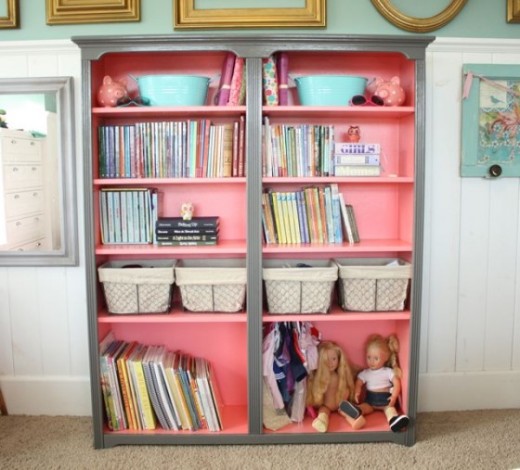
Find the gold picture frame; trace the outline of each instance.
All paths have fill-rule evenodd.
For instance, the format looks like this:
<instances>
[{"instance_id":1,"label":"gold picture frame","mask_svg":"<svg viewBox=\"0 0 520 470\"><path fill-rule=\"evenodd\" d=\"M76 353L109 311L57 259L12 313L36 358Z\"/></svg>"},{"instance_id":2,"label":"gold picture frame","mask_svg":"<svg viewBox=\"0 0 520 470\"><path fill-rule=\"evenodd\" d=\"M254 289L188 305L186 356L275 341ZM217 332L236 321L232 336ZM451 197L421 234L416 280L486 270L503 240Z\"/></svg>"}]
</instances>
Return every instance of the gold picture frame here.
<instances>
[{"instance_id":1,"label":"gold picture frame","mask_svg":"<svg viewBox=\"0 0 520 470\"><path fill-rule=\"evenodd\" d=\"M19 16L18 12L19 8L19 0L6 0L7 16L0 16L0 28L19 28Z\"/></svg>"},{"instance_id":2,"label":"gold picture frame","mask_svg":"<svg viewBox=\"0 0 520 470\"><path fill-rule=\"evenodd\" d=\"M48 25L67 24L94 23L123 22L140 21L140 0L46 0L46 16Z\"/></svg>"},{"instance_id":3,"label":"gold picture frame","mask_svg":"<svg viewBox=\"0 0 520 470\"><path fill-rule=\"evenodd\" d=\"M507 22L510 23L520 23L520 0L507 0Z\"/></svg>"},{"instance_id":4,"label":"gold picture frame","mask_svg":"<svg viewBox=\"0 0 520 470\"><path fill-rule=\"evenodd\" d=\"M401 29L413 32L429 32L440 28L449 22L460 12L467 2L467 0L451 0L451 3L439 13L430 17L423 18L413 17L402 12L392 4L391 0L371 0L378 12L386 18L390 22Z\"/></svg>"},{"instance_id":5,"label":"gold picture frame","mask_svg":"<svg viewBox=\"0 0 520 470\"><path fill-rule=\"evenodd\" d=\"M239 28L275 28L298 27L326 27L326 0L305 0L305 6L301 8L290 8L281 6L280 8L249 8L199 9L195 8L195 0L173 0L174 12L174 29Z\"/></svg>"}]
</instances>

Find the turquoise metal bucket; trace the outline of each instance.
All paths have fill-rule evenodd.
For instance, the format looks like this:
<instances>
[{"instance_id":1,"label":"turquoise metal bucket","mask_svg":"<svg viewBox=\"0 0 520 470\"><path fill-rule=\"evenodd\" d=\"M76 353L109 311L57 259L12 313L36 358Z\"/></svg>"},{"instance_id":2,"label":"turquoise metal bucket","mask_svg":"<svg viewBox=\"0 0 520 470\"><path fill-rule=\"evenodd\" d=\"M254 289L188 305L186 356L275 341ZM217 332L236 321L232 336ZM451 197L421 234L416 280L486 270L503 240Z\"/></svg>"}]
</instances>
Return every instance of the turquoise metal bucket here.
<instances>
[{"instance_id":1,"label":"turquoise metal bucket","mask_svg":"<svg viewBox=\"0 0 520 470\"><path fill-rule=\"evenodd\" d=\"M352 97L356 95L364 95L367 79L364 77L345 75L315 75L295 78L299 98L301 105L316 106L348 106Z\"/></svg>"},{"instance_id":2,"label":"turquoise metal bucket","mask_svg":"<svg viewBox=\"0 0 520 470\"><path fill-rule=\"evenodd\" d=\"M205 105L210 79L210 78L202 76L182 75L173 75L147 75L135 78L138 84L140 97L146 103L151 106L200 106Z\"/></svg>"}]
</instances>

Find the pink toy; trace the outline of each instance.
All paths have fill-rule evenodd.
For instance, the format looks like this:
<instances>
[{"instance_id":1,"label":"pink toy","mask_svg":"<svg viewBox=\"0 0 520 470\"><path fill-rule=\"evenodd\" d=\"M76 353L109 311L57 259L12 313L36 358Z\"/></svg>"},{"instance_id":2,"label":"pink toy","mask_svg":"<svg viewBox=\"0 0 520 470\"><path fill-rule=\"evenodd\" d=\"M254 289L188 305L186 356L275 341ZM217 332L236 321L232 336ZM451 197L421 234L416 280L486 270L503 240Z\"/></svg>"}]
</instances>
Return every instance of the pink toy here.
<instances>
[{"instance_id":1,"label":"pink toy","mask_svg":"<svg viewBox=\"0 0 520 470\"><path fill-rule=\"evenodd\" d=\"M114 80L108 75L104 77L103 82L98 91L97 98L100 105L106 107L115 107L122 101L128 100L128 93L124 84L120 82Z\"/></svg>"},{"instance_id":2,"label":"pink toy","mask_svg":"<svg viewBox=\"0 0 520 470\"><path fill-rule=\"evenodd\" d=\"M389 80L385 80L380 77L376 77L369 82L366 88L367 94L377 96L383 100L385 106L399 106L403 104L405 100L405 93L403 89L400 85L400 81L399 77L395 76Z\"/></svg>"}]
</instances>

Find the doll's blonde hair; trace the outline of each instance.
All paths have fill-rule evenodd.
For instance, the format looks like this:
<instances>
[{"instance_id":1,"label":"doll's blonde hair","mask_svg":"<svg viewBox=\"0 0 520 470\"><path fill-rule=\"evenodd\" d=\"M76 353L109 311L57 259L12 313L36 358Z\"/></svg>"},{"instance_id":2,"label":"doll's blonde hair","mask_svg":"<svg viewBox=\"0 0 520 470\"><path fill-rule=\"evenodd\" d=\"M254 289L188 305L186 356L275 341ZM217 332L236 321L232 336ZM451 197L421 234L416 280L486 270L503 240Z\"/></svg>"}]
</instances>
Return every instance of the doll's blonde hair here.
<instances>
[{"instance_id":1,"label":"doll's blonde hair","mask_svg":"<svg viewBox=\"0 0 520 470\"><path fill-rule=\"evenodd\" d=\"M385 338L379 334L374 334L369 336L365 344L365 351L369 351L367 349L376 347L385 352L388 358L385 362L385 366L392 368L396 377L401 378L401 370L399 366L398 354L399 352L399 341L396 335L390 335Z\"/></svg>"},{"instance_id":2,"label":"doll's blonde hair","mask_svg":"<svg viewBox=\"0 0 520 470\"><path fill-rule=\"evenodd\" d=\"M315 406L319 406L323 405L324 399L324 395L330 383L330 371L328 365L328 351L334 351L339 357L337 372L338 376L338 387L336 397L336 401L339 407L339 403L346 398L352 399L354 391L354 376L350 364L344 351L335 343L331 341L324 341L319 344L318 349L319 355L317 368L309 377L307 392L307 405Z\"/></svg>"}]
</instances>

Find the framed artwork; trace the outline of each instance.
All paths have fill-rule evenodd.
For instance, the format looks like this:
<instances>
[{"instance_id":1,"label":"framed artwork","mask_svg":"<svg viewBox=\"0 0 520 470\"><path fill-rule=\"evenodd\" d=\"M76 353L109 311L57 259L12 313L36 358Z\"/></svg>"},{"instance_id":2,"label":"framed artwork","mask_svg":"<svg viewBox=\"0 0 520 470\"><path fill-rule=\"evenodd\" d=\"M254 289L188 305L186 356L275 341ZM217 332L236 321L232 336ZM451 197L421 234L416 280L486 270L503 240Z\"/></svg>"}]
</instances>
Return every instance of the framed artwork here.
<instances>
[{"instance_id":1,"label":"framed artwork","mask_svg":"<svg viewBox=\"0 0 520 470\"><path fill-rule=\"evenodd\" d=\"M404 12L399 8L393 5L392 0L371 0L378 12L386 18L390 22L401 29L413 32L429 32L440 28L449 22L460 12L467 2L467 0L450 0L448 5L438 13L430 17L421 18L412 16Z\"/></svg>"},{"instance_id":2,"label":"framed artwork","mask_svg":"<svg viewBox=\"0 0 520 470\"><path fill-rule=\"evenodd\" d=\"M140 21L140 0L46 0L46 12L47 24L52 25L63 24L121 22Z\"/></svg>"},{"instance_id":3,"label":"framed artwork","mask_svg":"<svg viewBox=\"0 0 520 470\"><path fill-rule=\"evenodd\" d=\"M500 65L464 64L463 69L463 77L464 81L462 105L462 149L461 176L486 177L513 177L520 176L520 65Z\"/></svg>"},{"instance_id":4,"label":"framed artwork","mask_svg":"<svg viewBox=\"0 0 520 470\"><path fill-rule=\"evenodd\" d=\"M19 28L19 0L0 0L0 28Z\"/></svg>"},{"instance_id":5,"label":"framed artwork","mask_svg":"<svg viewBox=\"0 0 520 470\"><path fill-rule=\"evenodd\" d=\"M520 0L507 0L507 22L510 23L520 23Z\"/></svg>"},{"instance_id":6,"label":"framed artwork","mask_svg":"<svg viewBox=\"0 0 520 470\"><path fill-rule=\"evenodd\" d=\"M326 0L284 0L276 3L281 6L265 8L265 3L260 0L251 0L246 3L250 6L246 8L223 7L226 3L233 5L238 4L224 0L219 1L219 8L205 8L204 5L210 3L209 0L200 2L200 5L196 5L196 0L173 0L174 16L174 29L181 29L239 28L276 28L299 27L326 27ZM241 5L244 2L237 2Z\"/></svg>"}]
</instances>

